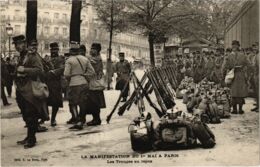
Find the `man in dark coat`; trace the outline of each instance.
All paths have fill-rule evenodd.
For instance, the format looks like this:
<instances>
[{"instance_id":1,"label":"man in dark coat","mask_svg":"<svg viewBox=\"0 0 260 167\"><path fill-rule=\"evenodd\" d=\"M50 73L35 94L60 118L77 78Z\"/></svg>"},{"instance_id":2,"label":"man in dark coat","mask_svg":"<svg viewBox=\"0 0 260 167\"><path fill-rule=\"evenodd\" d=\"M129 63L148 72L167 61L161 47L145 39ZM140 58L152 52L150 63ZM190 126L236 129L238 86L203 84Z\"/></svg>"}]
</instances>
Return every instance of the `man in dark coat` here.
<instances>
[{"instance_id":1,"label":"man in dark coat","mask_svg":"<svg viewBox=\"0 0 260 167\"><path fill-rule=\"evenodd\" d=\"M252 47L253 47L254 56L252 61L253 63L253 88L255 93L256 103L256 107L251 110L252 111L259 112L259 43L255 43Z\"/></svg>"},{"instance_id":2,"label":"man in dark coat","mask_svg":"<svg viewBox=\"0 0 260 167\"><path fill-rule=\"evenodd\" d=\"M43 69L43 64L41 59L37 52L37 41L29 41L28 53L24 55L22 53L16 69L16 80L15 80L17 87L17 101L18 105L23 109L22 113L27 125L27 137L23 140L16 143L24 145L24 148L30 148L35 146L36 142L36 134L38 127L38 119L41 118L43 113L46 113L47 107L46 103L46 99L40 99L34 96L32 89L32 82L38 80L42 81ZM14 39L15 45L17 50L21 53L25 50L25 36L19 36ZM21 46L17 44L17 40L21 42Z\"/></svg>"},{"instance_id":3,"label":"man in dark coat","mask_svg":"<svg viewBox=\"0 0 260 167\"><path fill-rule=\"evenodd\" d=\"M117 77L116 90L118 90L123 91L122 93L123 100L121 101L124 102L128 99L127 98L129 91L129 79L131 71L131 67L130 63L126 60L125 59L125 54L122 52L120 52L119 55L119 59L120 61L115 64L115 72L117 73ZM126 84L126 89L124 91L123 90Z\"/></svg>"},{"instance_id":4,"label":"man in dark coat","mask_svg":"<svg viewBox=\"0 0 260 167\"><path fill-rule=\"evenodd\" d=\"M234 40L233 42L232 40L232 51L230 55L225 60L223 66L225 71L229 71L232 69L234 69L234 78L231 84L231 92L233 109L232 113L235 114L237 114L237 104L239 107L239 114L243 114L244 112L242 108L245 103L245 102L244 98L247 97L247 85L246 72L245 70L249 63L245 55L239 51L240 44L239 41Z\"/></svg>"},{"instance_id":5,"label":"man in dark coat","mask_svg":"<svg viewBox=\"0 0 260 167\"><path fill-rule=\"evenodd\" d=\"M6 62L6 66L8 71L7 80L6 86L7 90L8 96L11 97L12 91L13 81L13 77L15 69L15 66L11 61L10 57L7 57Z\"/></svg>"},{"instance_id":6,"label":"man in dark coat","mask_svg":"<svg viewBox=\"0 0 260 167\"><path fill-rule=\"evenodd\" d=\"M8 77L8 73L7 66L4 60L1 57L1 98L4 106L6 106L10 105L10 104L7 99L4 88L7 84Z\"/></svg>"},{"instance_id":7,"label":"man in dark coat","mask_svg":"<svg viewBox=\"0 0 260 167\"><path fill-rule=\"evenodd\" d=\"M58 43L54 42L55 43L50 43L50 48L51 56L50 61L47 62L52 66L52 69L47 73L46 78L47 78L46 82L48 86L49 90L49 96L47 100L47 102L48 106L52 106L51 125L51 126L55 126L57 125L56 120L56 116L58 111L60 107L63 107L62 86L61 88L61 78L63 74L65 65L65 63L64 59L60 56L59 55L59 48Z\"/></svg>"}]
</instances>

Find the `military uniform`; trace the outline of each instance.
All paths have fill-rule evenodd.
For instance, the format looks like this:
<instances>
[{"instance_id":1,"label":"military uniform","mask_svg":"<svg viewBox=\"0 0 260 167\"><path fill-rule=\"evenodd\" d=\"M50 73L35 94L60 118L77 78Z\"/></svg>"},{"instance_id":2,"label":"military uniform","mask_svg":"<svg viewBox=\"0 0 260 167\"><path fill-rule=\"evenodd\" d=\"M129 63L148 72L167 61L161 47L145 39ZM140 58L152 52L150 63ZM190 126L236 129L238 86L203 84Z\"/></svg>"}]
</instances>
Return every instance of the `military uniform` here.
<instances>
[{"instance_id":1,"label":"military uniform","mask_svg":"<svg viewBox=\"0 0 260 167\"><path fill-rule=\"evenodd\" d=\"M129 91L129 79L131 71L131 67L130 63L126 60L122 61L120 61L115 64L115 72L117 73L117 77L116 90L120 90L123 91L125 84L126 86L126 88L124 92L121 93L123 93L122 96L124 100L127 98Z\"/></svg>"},{"instance_id":2,"label":"military uniform","mask_svg":"<svg viewBox=\"0 0 260 167\"><path fill-rule=\"evenodd\" d=\"M8 72L7 67L4 61L5 60L1 60L1 96L3 103L4 107L5 106L9 105L5 92L4 88L7 84Z\"/></svg>"},{"instance_id":3,"label":"military uniform","mask_svg":"<svg viewBox=\"0 0 260 167\"><path fill-rule=\"evenodd\" d=\"M229 71L232 69L234 69L235 76L231 84L231 92L233 108L233 113L237 114L237 108L236 106L238 103L239 107L239 111L242 115L243 112L242 107L245 102L244 98L247 97L248 90L246 76L246 68L248 65L248 61L245 55L241 52L237 50L238 51L233 51L225 61L223 67L224 65L224 70L228 70ZM236 45L240 46L238 41L234 41L233 40L232 45Z\"/></svg>"},{"instance_id":4,"label":"military uniform","mask_svg":"<svg viewBox=\"0 0 260 167\"><path fill-rule=\"evenodd\" d=\"M46 113L47 111L46 99L40 99L34 96L33 92L32 91L32 81L34 81L39 80L37 79L43 80L43 66L42 61L40 57L37 52L30 52L32 53L28 53L23 57L19 60L16 70L16 80L15 80L17 87L17 99L18 105L23 109L22 113L27 125L28 129L26 140L25 148L29 148L34 146L36 142L36 132L38 128L38 119L41 118L47 117ZM30 45L36 45L32 41Z\"/></svg>"},{"instance_id":5,"label":"military uniform","mask_svg":"<svg viewBox=\"0 0 260 167\"><path fill-rule=\"evenodd\" d=\"M49 61L48 62L50 65L52 69L49 69L51 70L47 72L46 78L46 82L48 86L49 90L49 96L47 100L47 102L48 106L52 106L52 111L51 124L52 126L56 126L56 120L55 120L57 112L59 107L63 107L62 87L61 84L61 78L63 74L64 70L65 63L64 59L60 56L59 57L58 52L59 48L57 43L55 42L50 44L50 48L55 52L53 53L51 53L51 57Z\"/></svg>"}]
</instances>

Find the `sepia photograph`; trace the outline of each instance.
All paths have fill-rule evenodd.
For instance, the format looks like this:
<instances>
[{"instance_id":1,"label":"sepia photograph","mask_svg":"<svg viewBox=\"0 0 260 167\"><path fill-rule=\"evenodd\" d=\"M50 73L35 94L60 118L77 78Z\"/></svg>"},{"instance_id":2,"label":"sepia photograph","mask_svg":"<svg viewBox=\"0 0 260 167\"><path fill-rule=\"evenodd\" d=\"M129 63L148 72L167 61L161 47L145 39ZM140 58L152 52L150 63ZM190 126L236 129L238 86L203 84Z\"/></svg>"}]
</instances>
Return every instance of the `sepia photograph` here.
<instances>
[{"instance_id":1,"label":"sepia photograph","mask_svg":"<svg viewBox=\"0 0 260 167\"><path fill-rule=\"evenodd\" d=\"M168 166L260 166L259 109L259 0L0 0L1 105L1 166L11 167L16 166L118 166L122 167L135 166Z\"/></svg>"}]
</instances>

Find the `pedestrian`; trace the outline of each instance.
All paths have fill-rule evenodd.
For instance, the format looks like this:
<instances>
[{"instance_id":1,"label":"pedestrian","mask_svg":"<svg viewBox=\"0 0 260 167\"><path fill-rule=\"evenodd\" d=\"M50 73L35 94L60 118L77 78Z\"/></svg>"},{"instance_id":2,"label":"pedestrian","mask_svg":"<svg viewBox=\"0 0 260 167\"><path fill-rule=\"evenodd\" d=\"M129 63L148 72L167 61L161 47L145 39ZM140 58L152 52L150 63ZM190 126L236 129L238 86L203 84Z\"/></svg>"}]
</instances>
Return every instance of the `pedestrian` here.
<instances>
[{"instance_id":1,"label":"pedestrian","mask_svg":"<svg viewBox=\"0 0 260 167\"><path fill-rule=\"evenodd\" d=\"M8 80L8 72L9 74L7 67L7 66L4 60L3 59L2 57L1 60L1 98L4 106L8 106L12 104L8 102L5 92L5 89L4 89L7 84Z\"/></svg>"},{"instance_id":2,"label":"pedestrian","mask_svg":"<svg viewBox=\"0 0 260 167\"><path fill-rule=\"evenodd\" d=\"M11 97L12 93L13 79L13 77L15 69L15 64L12 63L10 57L7 57L6 62L6 66L8 71L7 80L6 87L7 89L8 97Z\"/></svg>"},{"instance_id":3,"label":"pedestrian","mask_svg":"<svg viewBox=\"0 0 260 167\"><path fill-rule=\"evenodd\" d=\"M115 72L117 73L117 77L116 90L120 90L122 92L122 96L123 98L122 102L126 102L128 95L130 86L129 85L129 79L131 71L131 67L130 63L126 60L125 59L125 54L124 52L120 52L119 55L119 59L120 61L115 64ZM125 90L123 90L124 88L125 87ZM124 86L126 85L126 87Z\"/></svg>"},{"instance_id":4,"label":"pedestrian","mask_svg":"<svg viewBox=\"0 0 260 167\"><path fill-rule=\"evenodd\" d=\"M90 98L88 104L89 104L88 109L91 113L93 117L93 120L87 123L88 126L92 126L99 125L101 124L100 111L101 108L106 108L105 98L103 90L105 89L106 85L104 77L103 66L103 65L100 53L101 49L101 44L97 43L93 43L91 47L90 53L90 57L89 59L95 71L96 76L90 80L89 87L90 90L89 91Z\"/></svg>"},{"instance_id":5,"label":"pedestrian","mask_svg":"<svg viewBox=\"0 0 260 167\"><path fill-rule=\"evenodd\" d=\"M230 86L231 88L231 93L233 110L232 113L234 114L238 114L236 113L242 114L244 113L243 108L243 104L245 104L245 99L243 98L247 97L247 85L246 72L245 70L249 63L245 55L241 53L239 49L240 45L239 41L236 40L232 41L232 51L230 55L226 58L223 65L224 69L224 71L229 71L234 68L234 78ZM239 112L237 112L237 104L239 107Z\"/></svg>"},{"instance_id":6,"label":"pedestrian","mask_svg":"<svg viewBox=\"0 0 260 167\"><path fill-rule=\"evenodd\" d=\"M50 43L50 50L51 54L50 59L48 63L50 63L52 67L52 69L47 73L46 78L46 82L48 86L49 90L49 96L47 100L47 104L52 107L51 122L51 126L55 126L57 125L56 120L56 116L59 109L63 107L62 87L61 84L61 78L64 72L65 63L64 59L60 56L59 55L59 47L57 42L52 42L54 43Z\"/></svg>"},{"instance_id":7,"label":"pedestrian","mask_svg":"<svg viewBox=\"0 0 260 167\"><path fill-rule=\"evenodd\" d=\"M95 74L95 72L90 62L87 57L81 55L79 49L80 47L78 42L73 42L72 40L71 44L70 53L70 57L66 60L65 65L64 75L69 82L68 98L69 102L69 106L72 118L66 123L71 124L76 124L78 121L78 112L77 107L79 106L80 110L84 109L85 111L84 106L87 100L88 94L88 82L92 76L93 78Z\"/></svg>"},{"instance_id":8,"label":"pedestrian","mask_svg":"<svg viewBox=\"0 0 260 167\"><path fill-rule=\"evenodd\" d=\"M253 81L253 89L255 94L256 102L256 107L251 110L252 111L259 112L259 43L257 42L252 46L254 55L253 62L254 62L253 65L254 69L253 76L254 83Z\"/></svg>"},{"instance_id":9,"label":"pedestrian","mask_svg":"<svg viewBox=\"0 0 260 167\"><path fill-rule=\"evenodd\" d=\"M43 119L43 116L47 116L47 104L45 98L38 98L34 93L32 87L34 86L32 85L33 81L43 82L43 75L44 69L42 61L40 56L37 52L37 40L33 40L28 42L28 53L24 55L20 54L24 57L21 57L17 66L16 74L17 80L16 78L17 92L17 99L18 105L20 104L23 110L23 114L26 122L27 128L27 136L24 140L16 142L19 144L23 144L25 149L28 148L34 147L36 143L36 134L38 127L38 119ZM25 47L25 36L19 36L13 39L16 44L16 49L19 51L25 51L24 47ZM20 44L16 43L19 41ZM24 48L21 50L22 46Z\"/></svg>"}]
</instances>

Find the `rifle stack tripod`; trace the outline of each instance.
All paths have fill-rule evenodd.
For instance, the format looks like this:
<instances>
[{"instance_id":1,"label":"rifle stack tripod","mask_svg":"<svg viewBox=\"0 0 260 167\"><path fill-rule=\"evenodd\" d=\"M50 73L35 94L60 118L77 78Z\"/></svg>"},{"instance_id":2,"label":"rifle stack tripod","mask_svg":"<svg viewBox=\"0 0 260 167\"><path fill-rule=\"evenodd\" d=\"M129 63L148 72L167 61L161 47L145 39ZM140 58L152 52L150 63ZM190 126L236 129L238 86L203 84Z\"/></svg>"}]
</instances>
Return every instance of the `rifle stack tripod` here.
<instances>
[{"instance_id":1,"label":"rifle stack tripod","mask_svg":"<svg viewBox=\"0 0 260 167\"><path fill-rule=\"evenodd\" d=\"M166 111L173 108L175 105L174 97L176 97L175 91L178 86L177 83L176 72L175 67L171 66L165 67L158 67L160 68L155 67L145 71L145 72L140 81L136 76L135 72L131 72L130 76L128 80L120 94L118 99L113 109L106 119L107 123L109 123L113 114L116 110L122 98L122 93L126 88L128 83L132 80L134 87L134 91L129 98L123 105L119 107L118 111L118 115L121 116L123 115L125 111L130 109L133 103L138 104L139 113L142 114L145 109L143 97L147 100L149 104L155 111L159 117L161 117L166 114ZM156 104L151 101L150 95L153 91L157 99L159 105L159 109Z\"/></svg>"}]
</instances>

